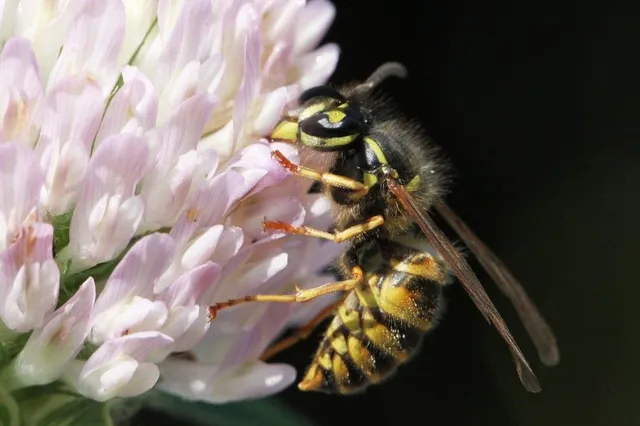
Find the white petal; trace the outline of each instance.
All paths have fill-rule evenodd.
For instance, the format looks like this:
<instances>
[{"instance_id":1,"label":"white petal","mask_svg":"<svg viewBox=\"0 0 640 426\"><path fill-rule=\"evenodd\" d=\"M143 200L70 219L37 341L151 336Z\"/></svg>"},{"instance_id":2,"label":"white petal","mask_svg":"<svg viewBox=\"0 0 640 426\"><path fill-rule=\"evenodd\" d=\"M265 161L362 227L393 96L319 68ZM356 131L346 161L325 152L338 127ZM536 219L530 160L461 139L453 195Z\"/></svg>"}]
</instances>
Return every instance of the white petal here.
<instances>
[{"instance_id":1,"label":"white petal","mask_svg":"<svg viewBox=\"0 0 640 426\"><path fill-rule=\"evenodd\" d=\"M54 310L58 296L60 276L57 265L52 256L53 229L51 225L42 223L30 223L25 225L9 248L0 254L0 316L8 329L25 332L43 325L46 317Z\"/></svg>"},{"instance_id":2,"label":"white petal","mask_svg":"<svg viewBox=\"0 0 640 426\"><path fill-rule=\"evenodd\" d=\"M304 53L317 46L327 31L335 16L335 6L327 0L313 0L308 3L301 13L297 22L296 29L296 34L293 52L294 56Z\"/></svg>"},{"instance_id":3,"label":"white petal","mask_svg":"<svg viewBox=\"0 0 640 426\"><path fill-rule=\"evenodd\" d=\"M34 331L18 356L14 359L14 366L17 375L24 384L35 385L41 385L49 383L55 380L61 375L63 367L76 356L81 349L88 331L88 324L96 293L93 278L88 278L77 291L66 303L56 310L49 322L42 328Z\"/></svg>"},{"instance_id":4,"label":"white petal","mask_svg":"<svg viewBox=\"0 0 640 426\"><path fill-rule=\"evenodd\" d=\"M96 138L96 146L100 145L105 138L111 135L119 133L130 133L139 136L152 129L156 122L158 103L157 96L152 84L147 77L134 67L125 67L122 71L123 85L112 98L109 103ZM128 5L136 2L127 2Z\"/></svg>"},{"instance_id":5,"label":"white petal","mask_svg":"<svg viewBox=\"0 0 640 426\"><path fill-rule=\"evenodd\" d=\"M24 144L33 147L37 139L41 124L44 105L44 95L36 60L28 40L18 37L14 37L7 41L3 49L0 59L0 141L10 141Z\"/></svg>"},{"instance_id":6,"label":"white petal","mask_svg":"<svg viewBox=\"0 0 640 426\"><path fill-rule=\"evenodd\" d=\"M158 332L141 332L110 340L101 345L86 362L75 361L66 369L64 377L65 381L73 386L84 396L100 401L105 401L118 396L128 397L136 396L149 390L156 382L159 376L159 372L155 364L146 362L147 357L154 351L160 350L172 343L172 339Z\"/></svg>"},{"instance_id":7,"label":"white petal","mask_svg":"<svg viewBox=\"0 0 640 426\"><path fill-rule=\"evenodd\" d=\"M69 210L77 200L89 160L90 149L102 116L104 100L97 84L68 77L57 85L48 95L43 124L36 150L40 155L41 168L45 171L45 184L41 193L41 202L46 210L54 215L63 213Z\"/></svg>"},{"instance_id":8,"label":"white petal","mask_svg":"<svg viewBox=\"0 0 640 426\"><path fill-rule=\"evenodd\" d=\"M119 73L116 63L124 37L124 9L120 0L85 0L82 8L73 21L61 52L51 72L48 82L48 88L54 87L62 79L70 75L76 75L81 78L97 82L100 87L105 98L111 93Z\"/></svg>"},{"instance_id":9,"label":"white petal","mask_svg":"<svg viewBox=\"0 0 640 426\"><path fill-rule=\"evenodd\" d=\"M146 33L148 32L156 17L157 0L135 0L131 1L124 1L126 21L125 28L125 36L122 48L117 62L120 64L129 62L133 54L140 45Z\"/></svg>"},{"instance_id":10,"label":"white petal","mask_svg":"<svg viewBox=\"0 0 640 426\"><path fill-rule=\"evenodd\" d=\"M168 314L167 308L164 302L158 301L152 301L135 295L131 300L115 305L109 309L92 318L92 328L89 337L90 341L95 344L100 344L108 340L123 336L124 335L141 331L155 331L160 329L166 321Z\"/></svg>"},{"instance_id":11,"label":"white petal","mask_svg":"<svg viewBox=\"0 0 640 426\"><path fill-rule=\"evenodd\" d=\"M340 51L339 47L334 44L327 44L314 51L309 53L301 58L299 62L300 70L302 78L298 81L303 90L323 84L326 82L335 69L338 59Z\"/></svg>"},{"instance_id":12,"label":"white petal","mask_svg":"<svg viewBox=\"0 0 640 426\"><path fill-rule=\"evenodd\" d=\"M132 135L114 135L102 143L91 158L87 175L71 221L70 242L61 257L71 257L73 269L85 268L112 259L122 252L136 232L141 221L144 207L142 200L133 194L146 166L148 149L143 139Z\"/></svg>"},{"instance_id":13,"label":"white petal","mask_svg":"<svg viewBox=\"0 0 640 426\"><path fill-rule=\"evenodd\" d=\"M260 398L277 393L289 386L295 380L296 374L294 367L283 364L269 364L258 362L240 369L224 377L214 377L212 381L206 379L215 373L215 367L193 363L181 362L172 360L161 364L163 379L158 385L160 389L184 398L218 404L248 399Z\"/></svg>"},{"instance_id":14,"label":"white petal","mask_svg":"<svg viewBox=\"0 0 640 426\"><path fill-rule=\"evenodd\" d=\"M136 295L150 300L153 296L153 287L156 281L161 275L172 257L175 249L173 239L165 234L155 233L141 239L130 249L111 274L103 290L97 300L94 311L96 316L117 304L125 303Z\"/></svg>"},{"instance_id":15,"label":"white petal","mask_svg":"<svg viewBox=\"0 0 640 426\"><path fill-rule=\"evenodd\" d=\"M40 189L43 183L43 176L40 172L37 163L37 158L31 150L23 146L10 143L1 143L0 148L0 251L5 249L19 231L23 223L36 208Z\"/></svg>"}]
</instances>

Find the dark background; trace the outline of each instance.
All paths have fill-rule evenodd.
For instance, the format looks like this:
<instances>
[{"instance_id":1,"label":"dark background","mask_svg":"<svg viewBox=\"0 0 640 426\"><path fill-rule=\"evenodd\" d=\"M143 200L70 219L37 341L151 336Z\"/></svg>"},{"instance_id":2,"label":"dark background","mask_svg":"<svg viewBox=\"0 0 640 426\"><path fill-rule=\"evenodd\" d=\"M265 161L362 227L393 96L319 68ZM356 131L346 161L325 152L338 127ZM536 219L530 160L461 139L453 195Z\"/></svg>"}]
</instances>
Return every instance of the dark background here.
<instances>
[{"instance_id":1,"label":"dark background","mask_svg":"<svg viewBox=\"0 0 640 426\"><path fill-rule=\"evenodd\" d=\"M366 78L379 64L393 59L405 63L410 73L408 80L388 82L387 89L399 102L408 116L419 119L452 162L457 174L448 202L519 277L556 332L561 350L561 364L553 370L542 365L509 303L481 272L480 276L538 375L543 389L541 394L528 394L519 383L509 353L497 334L483 319L459 285L448 290L449 308L441 326L427 338L421 354L401 369L395 378L354 398L301 393L293 386L279 397L321 425L383 424L553 426L640 425L640 349L637 308L640 286L637 270L639 229L640 139L640 3L631 1L449 1L363 1L337 1L337 16L327 40L339 43L343 52L333 83ZM282 355L279 360L292 362L302 374L318 342L317 336Z\"/></svg>"}]
</instances>

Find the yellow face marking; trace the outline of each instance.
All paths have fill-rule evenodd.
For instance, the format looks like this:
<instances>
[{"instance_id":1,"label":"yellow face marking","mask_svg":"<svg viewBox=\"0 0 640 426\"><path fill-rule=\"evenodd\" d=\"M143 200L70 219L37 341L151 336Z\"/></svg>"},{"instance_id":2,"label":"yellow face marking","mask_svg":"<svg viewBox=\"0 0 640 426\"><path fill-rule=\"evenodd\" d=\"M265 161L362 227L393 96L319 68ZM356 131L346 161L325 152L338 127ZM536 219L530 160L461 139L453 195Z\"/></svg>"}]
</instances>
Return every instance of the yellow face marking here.
<instances>
[{"instance_id":1,"label":"yellow face marking","mask_svg":"<svg viewBox=\"0 0 640 426\"><path fill-rule=\"evenodd\" d=\"M293 141L297 140L298 123L293 121L284 120L279 122L272 133L270 137L273 140L278 140Z\"/></svg>"},{"instance_id":2,"label":"yellow face marking","mask_svg":"<svg viewBox=\"0 0 640 426\"><path fill-rule=\"evenodd\" d=\"M365 137L364 140L367 145L373 150L376 157L381 164L388 164L388 161L382 149L378 143L376 141L369 137Z\"/></svg>"},{"instance_id":3,"label":"yellow face marking","mask_svg":"<svg viewBox=\"0 0 640 426\"><path fill-rule=\"evenodd\" d=\"M326 113L328 121L333 124L339 123L340 122L346 117L346 113L340 110L336 109L332 110L331 110Z\"/></svg>"},{"instance_id":4,"label":"yellow face marking","mask_svg":"<svg viewBox=\"0 0 640 426\"><path fill-rule=\"evenodd\" d=\"M300 137L300 141L305 145L311 147L333 147L346 145L352 143L358 136L358 134L355 134L338 137L328 138L321 138L314 136L301 132Z\"/></svg>"},{"instance_id":5,"label":"yellow face marking","mask_svg":"<svg viewBox=\"0 0 640 426\"><path fill-rule=\"evenodd\" d=\"M416 176L412 178L408 184L407 183L406 188L408 192L413 192L417 190L420 187L421 181L420 175L416 175Z\"/></svg>"},{"instance_id":6,"label":"yellow face marking","mask_svg":"<svg viewBox=\"0 0 640 426\"><path fill-rule=\"evenodd\" d=\"M373 187L374 185L378 183L378 179L376 175L367 172L363 172L363 183L369 188Z\"/></svg>"},{"instance_id":7,"label":"yellow face marking","mask_svg":"<svg viewBox=\"0 0 640 426\"><path fill-rule=\"evenodd\" d=\"M346 102L341 104L336 108L341 109L345 109L350 105L348 104L350 103Z\"/></svg>"},{"instance_id":8,"label":"yellow face marking","mask_svg":"<svg viewBox=\"0 0 640 426\"><path fill-rule=\"evenodd\" d=\"M299 116L298 120L301 121L319 112L324 111L327 107L328 106L327 102L319 102L312 104L303 110L299 115Z\"/></svg>"}]
</instances>

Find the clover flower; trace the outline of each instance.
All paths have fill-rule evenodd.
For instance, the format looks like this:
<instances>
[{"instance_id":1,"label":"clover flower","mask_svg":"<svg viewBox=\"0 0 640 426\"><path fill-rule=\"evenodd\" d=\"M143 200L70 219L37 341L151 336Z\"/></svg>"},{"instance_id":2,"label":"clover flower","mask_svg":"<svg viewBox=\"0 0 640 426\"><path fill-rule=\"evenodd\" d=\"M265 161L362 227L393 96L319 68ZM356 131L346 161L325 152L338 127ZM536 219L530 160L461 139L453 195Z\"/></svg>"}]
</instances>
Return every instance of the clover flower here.
<instances>
[{"instance_id":1,"label":"clover flower","mask_svg":"<svg viewBox=\"0 0 640 426\"><path fill-rule=\"evenodd\" d=\"M0 388L11 394L32 386L61 383L95 402L141 395L154 387L194 400L222 402L259 397L280 391L296 378L292 366L259 362L260 355L285 327L309 317L328 302L328 298L302 305L253 303L220 312L215 321L207 321L208 304L252 293L284 294L332 279L319 273L336 255L337 245L279 233L263 233L262 217L325 228L330 225L329 204L324 197L307 193L311 183L289 175L270 156L276 148L294 162L305 161L294 145L264 139L302 90L325 82L334 71L339 51L333 43L316 48L334 17L333 5L324 0L187 0L25 0L0 2Z\"/></svg>"}]
</instances>

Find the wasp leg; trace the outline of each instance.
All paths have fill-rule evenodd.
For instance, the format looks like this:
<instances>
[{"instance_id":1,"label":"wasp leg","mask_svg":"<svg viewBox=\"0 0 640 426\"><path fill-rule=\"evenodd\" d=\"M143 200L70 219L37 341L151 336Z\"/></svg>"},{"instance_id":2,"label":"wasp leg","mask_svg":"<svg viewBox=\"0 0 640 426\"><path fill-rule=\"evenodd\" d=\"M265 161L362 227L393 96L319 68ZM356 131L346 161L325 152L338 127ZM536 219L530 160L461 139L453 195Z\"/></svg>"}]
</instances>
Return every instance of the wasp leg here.
<instances>
[{"instance_id":1,"label":"wasp leg","mask_svg":"<svg viewBox=\"0 0 640 426\"><path fill-rule=\"evenodd\" d=\"M264 362L277 354L291 347L300 341L306 339L318 325L332 314L343 302L345 298L342 298L327 306L315 316L306 324L298 328L289 336L275 343L266 349L260 359Z\"/></svg>"},{"instance_id":2,"label":"wasp leg","mask_svg":"<svg viewBox=\"0 0 640 426\"><path fill-rule=\"evenodd\" d=\"M272 153L273 157L281 164L283 168L296 175L321 182L329 186L352 190L361 196L366 194L370 188L363 183L343 176L334 174L316 171L315 170L294 164L289 160L278 150L274 150Z\"/></svg>"},{"instance_id":3,"label":"wasp leg","mask_svg":"<svg viewBox=\"0 0 640 426\"><path fill-rule=\"evenodd\" d=\"M358 266L351 268L351 278L347 280L325 284L317 287L303 290L298 290L295 294L287 295L253 295L240 298L232 299L209 306L209 320L214 320L219 311L226 308L250 302L267 302L290 303L301 303L306 302L320 296L341 291L349 291L363 282L363 270Z\"/></svg>"},{"instance_id":4,"label":"wasp leg","mask_svg":"<svg viewBox=\"0 0 640 426\"><path fill-rule=\"evenodd\" d=\"M367 232L383 225L384 221L384 217L379 215L373 217L362 223L350 227L342 231L338 231L331 233L303 226L295 226L285 222L264 220L262 224L264 230L268 229L281 231L292 234L303 235L326 239L339 243L356 237Z\"/></svg>"}]
</instances>

